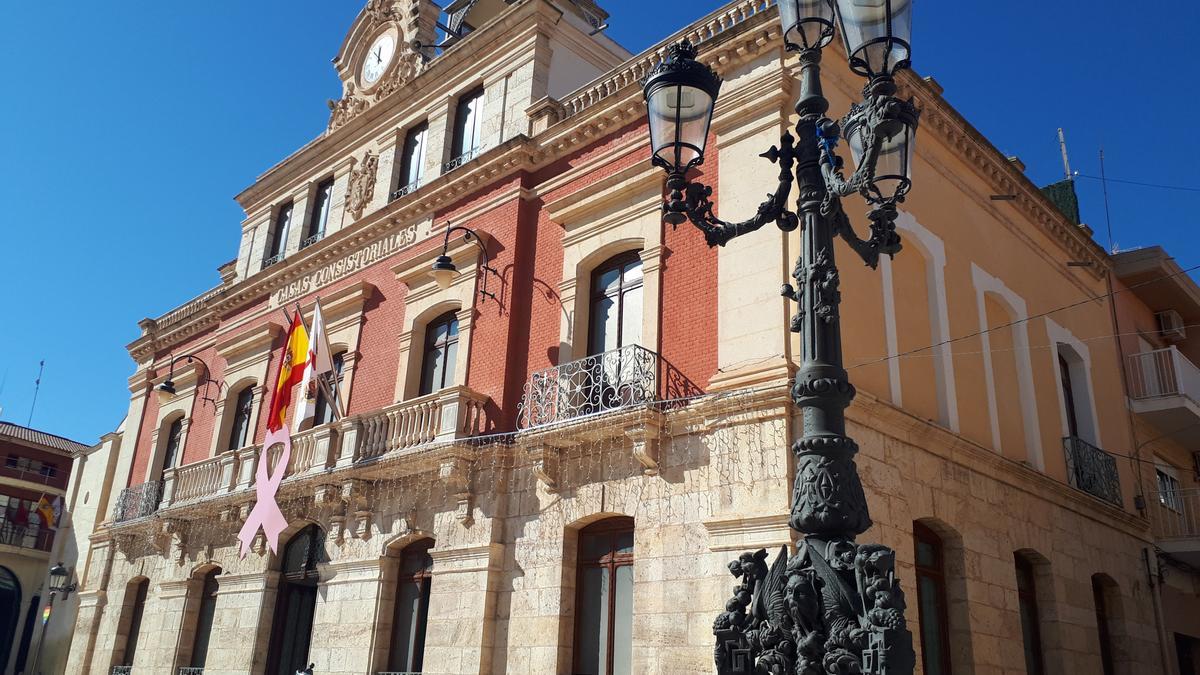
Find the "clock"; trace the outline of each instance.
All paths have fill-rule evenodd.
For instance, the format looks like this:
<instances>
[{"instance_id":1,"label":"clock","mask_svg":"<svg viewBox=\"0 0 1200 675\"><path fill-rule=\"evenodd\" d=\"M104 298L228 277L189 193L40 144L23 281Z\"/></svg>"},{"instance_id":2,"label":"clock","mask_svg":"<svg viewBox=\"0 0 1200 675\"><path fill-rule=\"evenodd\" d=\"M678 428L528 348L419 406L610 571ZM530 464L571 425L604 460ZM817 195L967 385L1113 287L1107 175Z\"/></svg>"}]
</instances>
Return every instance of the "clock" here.
<instances>
[{"instance_id":1,"label":"clock","mask_svg":"<svg viewBox=\"0 0 1200 675\"><path fill-rule=\"evenodd\" d=\"M363 62L361 70L361 78L364 86L368 87L377 83L388 69L395 53L396 43L395 37L390 33L385 33L377 38L370 47Z\"/></svg>"}]
</instances>

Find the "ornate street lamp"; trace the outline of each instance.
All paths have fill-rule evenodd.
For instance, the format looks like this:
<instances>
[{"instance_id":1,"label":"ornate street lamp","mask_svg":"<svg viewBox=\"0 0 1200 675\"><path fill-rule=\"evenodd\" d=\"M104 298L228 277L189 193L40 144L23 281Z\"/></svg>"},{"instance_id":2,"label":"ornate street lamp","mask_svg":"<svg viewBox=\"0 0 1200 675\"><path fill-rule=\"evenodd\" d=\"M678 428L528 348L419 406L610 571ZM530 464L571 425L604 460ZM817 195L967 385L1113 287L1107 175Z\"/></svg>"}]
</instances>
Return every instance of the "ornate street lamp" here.
<instances>
[{"instance_id":1,"label":"ornate street lamp","mask_svg":"<svg viewBox=\"0 0 1200 675\"><path fill-rule=\"evenodd\" d=\"M694 129L708 129L720 82L714 71L696 61L696 49L687 41L673 46L645 83L654 164L668 171L664 220L674 226L689 220L714 247L773 223L786 232L802 226L802 252L794 273L797 284L784 286L782 294L800 305L790 329L803 334L803 362L792 387L792 399L804 414L804 435L792 444L797 463L789 525L804 537L796 555L789 561L786 547L769 567L766 550L744 554L729 566L740 585L714 624L717 670L721 675L763 673L908 674L916 667L911 634L906 627L904 595L894 575L895 553L884 546L854 541L872 525L854 457L859 447L846 434L845 410L856 394L843 365L839 311L841 297L833 241L840 235L869 267L877 267L880 255L895 255L902 248L895 228L896 208L911 188L912 154L919 113L911 102L897 99L893 74L908 66L911 0L813 0L779 0L785 46L799 54L801 88L796 129L761 156L778 165L778 188L748 221L724 222L713 213L712 188L687 179L687 171L703 163L704 140L695 138ZM825 116L829 104L822 94L820 75L821 49L832 40L835 22L841 30L853 71L868 78L863 98L839 124ZM840 200L856 192L869 203L870 236L864 240L855 234ZM697 117L684 132L683 116L674 110L685 97L662 95L662 91L690 92ZM856 171L847 179L835 147L844 137L850 148ZM794 182L799 194L794 212L787 207ZM712 92L711 102L695 94Z\"/></svg>"}]
</instances>

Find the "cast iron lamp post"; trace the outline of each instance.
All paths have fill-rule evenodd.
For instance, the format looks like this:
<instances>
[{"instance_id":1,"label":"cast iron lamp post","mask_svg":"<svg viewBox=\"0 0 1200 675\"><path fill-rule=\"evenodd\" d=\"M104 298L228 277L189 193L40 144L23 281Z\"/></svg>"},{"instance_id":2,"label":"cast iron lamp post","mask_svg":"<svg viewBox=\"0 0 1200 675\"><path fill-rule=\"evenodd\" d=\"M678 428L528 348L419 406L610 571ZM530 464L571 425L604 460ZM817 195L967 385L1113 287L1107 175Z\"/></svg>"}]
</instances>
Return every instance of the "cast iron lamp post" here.
<instances>
[{"instance_id":1,"label":"cast iron lamp post","mask_svg":"<svg viewBox=\"0 0 1200 675\"><path fill-rule=\"evenodd\" d=\"M846 435L845 410L856 394L843 365L839 312L839 278L834 256L834 238L840 236L873 269L883 254L893 256L902 248L895 228L896 208L911 188L911 158L919 111L896 96L895 73L909 65L911 0L835 0L779 0L786 49L799 53L801 86L795 135L788 133L762 156L779 166L778 188L748 221L724 222L713 213L712 189L688 178L688 171L701 164L721 79L707 66L695 60L696 51L687 41L669 48L667 58L648 76L645 87L654 164L668 171L664 220L674 226L690 221L714 247L773 222L786 233L802 226L802 251L793 273L797 285L785 285L781 293L800 305L790 329L802 334L803 360L790 394L803 414L803 435L791 446L797 462L789 526L804 536L796 556L788 559L786 546L769 568L766 550L744 554L729 567L740 583L714 624L716 665L719 674L758 673L785 675L912 673L915 664L912 637L906 626L904 596L894 575L895 553L887 547L854 541L872 525L854 457L859 447ZM836 26L841 30L852 71L867 78L863 102L854 105L840 124L825 116L830 104L821 92L820 65L822 50L833 38ZM840 199L856 192L869 204L870 237L864 240L853 231ZM834 148L844 138L857 170L847 179ZM794 182L799 190L795 212L787 207Z\"/></svg>"}]
</instances>

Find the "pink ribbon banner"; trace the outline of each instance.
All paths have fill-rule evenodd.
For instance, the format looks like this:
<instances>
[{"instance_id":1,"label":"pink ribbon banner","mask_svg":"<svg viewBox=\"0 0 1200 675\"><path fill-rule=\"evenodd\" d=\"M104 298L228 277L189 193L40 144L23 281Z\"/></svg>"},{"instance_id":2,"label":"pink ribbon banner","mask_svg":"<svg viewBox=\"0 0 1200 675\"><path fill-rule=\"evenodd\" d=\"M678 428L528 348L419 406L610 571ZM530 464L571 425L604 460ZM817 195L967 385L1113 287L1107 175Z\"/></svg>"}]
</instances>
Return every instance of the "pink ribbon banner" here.
<instances>
[{"instance_id":1,"label":"pink ribbon banner","mask_svg":"<svg viewBox=\"0 0 1200 675\"><path fill-rule=\"evenodd\" d=\"M264 441L257 468L255 485L256 495L256 502L238 536L240 543L240 557L244 559L250 550L254 539L261 526L268 546L272 553L278 553L279 538L287 526L287 522L276 500L278 490L286 472L292 450L290 435L286 426L276 431L269 431ZM282 444L283 448L275 467L274 475L270 475L269 460L269 450L277 444Z\"/></svg>"}]
</instances>

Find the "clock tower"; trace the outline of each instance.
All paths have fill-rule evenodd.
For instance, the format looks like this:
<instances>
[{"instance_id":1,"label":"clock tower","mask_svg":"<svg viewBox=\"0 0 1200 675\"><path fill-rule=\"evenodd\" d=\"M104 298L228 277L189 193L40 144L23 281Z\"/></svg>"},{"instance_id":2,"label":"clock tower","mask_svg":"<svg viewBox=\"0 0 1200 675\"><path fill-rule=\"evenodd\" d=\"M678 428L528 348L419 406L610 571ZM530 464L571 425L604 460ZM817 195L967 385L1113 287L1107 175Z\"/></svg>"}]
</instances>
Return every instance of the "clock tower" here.
<instances>
[{"instance_id":1,"label":"clock tower","mask_svg":"<svg viewBox=\"0 0 1200 675\"><path fill-rule=\"evenodd\" d=\"M333 131L394 92L422 71L426 59L413 45L434 43L439 7L429 0L369 0L355 21L333 62L343 83L343 94L340 100L328 102L331 113L328 131Z\"/></svg>"}]
</instances>

